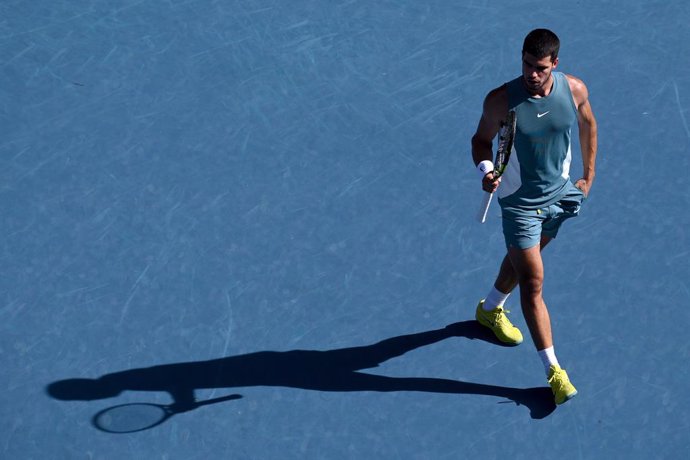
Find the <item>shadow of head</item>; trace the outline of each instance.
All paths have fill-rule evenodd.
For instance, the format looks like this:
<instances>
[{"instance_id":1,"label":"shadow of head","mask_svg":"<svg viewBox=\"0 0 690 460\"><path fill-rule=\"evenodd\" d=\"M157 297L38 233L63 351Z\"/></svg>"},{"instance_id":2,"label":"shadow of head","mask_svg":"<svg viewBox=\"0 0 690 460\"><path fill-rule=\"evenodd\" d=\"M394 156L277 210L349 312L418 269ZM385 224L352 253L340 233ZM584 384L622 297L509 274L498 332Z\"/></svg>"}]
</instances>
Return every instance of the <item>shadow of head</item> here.
<instances>
[{"instance_id":1,"label":"shadow of head","mask_svg":"<svg viewBox=\"0 0 690 460\"><path fill-rule=\"evenodd\" d=\"M104 399L117 396L121 391L95 379L75 378L57 381L50 384L46 387L47 393L52 397L59 400L68 401L80 400L85 401Z\"/></svg>"}]
</instances>

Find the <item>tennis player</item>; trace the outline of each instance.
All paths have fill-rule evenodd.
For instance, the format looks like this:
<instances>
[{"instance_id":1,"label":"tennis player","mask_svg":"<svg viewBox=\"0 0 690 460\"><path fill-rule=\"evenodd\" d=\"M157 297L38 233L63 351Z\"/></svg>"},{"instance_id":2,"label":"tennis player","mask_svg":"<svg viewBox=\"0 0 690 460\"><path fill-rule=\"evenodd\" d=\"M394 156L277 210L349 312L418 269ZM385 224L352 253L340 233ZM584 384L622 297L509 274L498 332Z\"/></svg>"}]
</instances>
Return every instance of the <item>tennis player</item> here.
<instances>
[{"instance_id":1,"label":"tennis player","mask_svg":"<svg viewBox=\"0 0 690 460\"><path fill-rule=\"evenodd\" d=\"M524 40L522 52L522 75L489 92L484 101L482 114L472 142L473 159L482 177L482 189L487 192L497 192L502 213L502 222L507 251L492 289L476 308L476 318L481 324L491 329L500 341L518 345L523 339L521 332L507 318L504 303L515 287L519 285L521 307L534 344L543 363L549 384L554 394L556 404L561 404L575 396L577 391L557 359L553 344L550 316L542 296L544 272L541 251L555 237L565 219L577 216L595 178L595 163L597 148L597 126L588 98L588 91L584 83L577 78L556 71L560 40L551 30L537 29L530 32ZM517 122L514 150L503 175L499 181L493 175L492 152L493 140L509 110L516 110ZM570 180L569 171L571 160L571 127L577 120L583 165L583 176L573 184Z\"/></svg>"}]
</instances>

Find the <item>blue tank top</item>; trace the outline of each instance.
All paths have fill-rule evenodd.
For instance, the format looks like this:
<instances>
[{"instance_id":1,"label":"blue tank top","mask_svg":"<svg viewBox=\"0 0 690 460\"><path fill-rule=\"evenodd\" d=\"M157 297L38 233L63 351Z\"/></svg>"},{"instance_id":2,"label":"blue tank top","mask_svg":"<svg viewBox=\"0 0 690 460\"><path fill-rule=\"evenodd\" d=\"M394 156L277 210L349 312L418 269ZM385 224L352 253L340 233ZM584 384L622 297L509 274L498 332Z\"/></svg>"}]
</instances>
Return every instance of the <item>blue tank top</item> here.
<instances>
[{"instance_id":1,"label":"blue tank top","mask_svg":"<svg viewBox=\"0 0 690 460\"><path fill-rule=\"evenodd\" d=\"M516 111L516 135L512 154L498 189L499 201L502 206L518 206L529 209L537 209L548 206L557 201L564 195L568 181L571 158L571 128L577 117L577 111L565 73L553 72L553 87L548 96L541 98L532 98L523 87L522 76L506 83L510 109Z\"/></svg>"}]
</instances>

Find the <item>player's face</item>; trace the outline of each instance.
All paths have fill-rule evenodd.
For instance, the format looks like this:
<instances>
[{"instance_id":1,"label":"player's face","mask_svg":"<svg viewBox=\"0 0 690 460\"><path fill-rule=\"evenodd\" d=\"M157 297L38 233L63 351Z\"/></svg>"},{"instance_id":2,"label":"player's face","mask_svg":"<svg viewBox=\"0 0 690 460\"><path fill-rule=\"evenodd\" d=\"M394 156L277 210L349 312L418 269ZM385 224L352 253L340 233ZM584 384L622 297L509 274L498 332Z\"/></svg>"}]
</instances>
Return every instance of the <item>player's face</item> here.
<instances>
[{"instance_id":1,"label":"player's face","mask_svg":"<svg viewBox=\"0 0 690 460\"><path fill-rule=\"evenodd\" d=\"M541 58L537 58L528 53L523 53L522 71L524 83L528 91L534 95L544 95L550 89L551 83L552 72L556 67L558 63L558 58L553 60L548 56Z\"/></svg>"}]
</instances>

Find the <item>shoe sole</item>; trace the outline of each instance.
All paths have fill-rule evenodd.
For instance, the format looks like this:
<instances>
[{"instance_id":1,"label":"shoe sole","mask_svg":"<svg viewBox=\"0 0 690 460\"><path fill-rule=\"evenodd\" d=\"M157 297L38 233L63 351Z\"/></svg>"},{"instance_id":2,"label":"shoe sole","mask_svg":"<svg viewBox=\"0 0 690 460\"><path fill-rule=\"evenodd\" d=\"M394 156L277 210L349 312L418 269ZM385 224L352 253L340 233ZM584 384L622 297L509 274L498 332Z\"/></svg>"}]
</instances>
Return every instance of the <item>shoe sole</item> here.
<instances>
[{"instance_id":1,"label":"shoe sole","mask_svg":"<svg viewBox=\"0 0 690 460\"><path fill-rule=\"evenodd\" d=\"M566 395L565 399L559 403L558 402L555 404L560 405L561 405L568 401L572 399L578 394L577 389L576 391L568 395Z\"/></svg>"}]
</instances>

